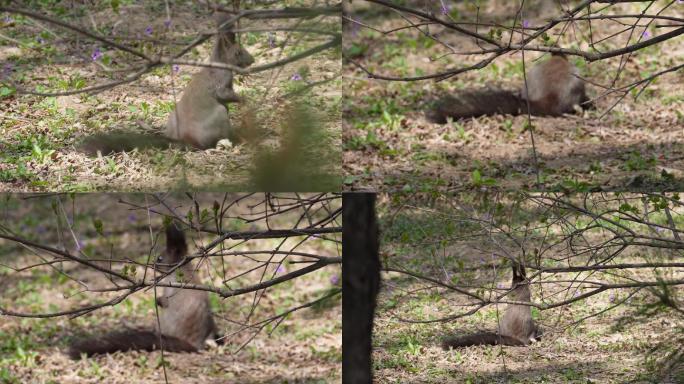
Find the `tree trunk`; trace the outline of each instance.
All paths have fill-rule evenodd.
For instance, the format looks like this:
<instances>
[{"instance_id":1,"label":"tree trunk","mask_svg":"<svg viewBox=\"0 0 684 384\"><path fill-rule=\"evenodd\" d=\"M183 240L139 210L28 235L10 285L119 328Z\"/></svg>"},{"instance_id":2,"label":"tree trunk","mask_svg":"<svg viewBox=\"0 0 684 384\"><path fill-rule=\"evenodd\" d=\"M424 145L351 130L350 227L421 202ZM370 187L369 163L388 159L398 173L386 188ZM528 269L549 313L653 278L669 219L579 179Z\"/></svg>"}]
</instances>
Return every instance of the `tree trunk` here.
<instances>
[{"instance_id":1,"label":"tree trunk","mask_svg":"<svg viewBox=\"0 0 684 384\"><path fill-rule=\"evenodd\" d=\"M343 198L343 384L356 384L371 383L372 379L371 353L372 349L371 341L374 311L380 280L380 263L378 253L378 231L374 208L375 193L344 193Z\"/></svg>"}]
</instances>

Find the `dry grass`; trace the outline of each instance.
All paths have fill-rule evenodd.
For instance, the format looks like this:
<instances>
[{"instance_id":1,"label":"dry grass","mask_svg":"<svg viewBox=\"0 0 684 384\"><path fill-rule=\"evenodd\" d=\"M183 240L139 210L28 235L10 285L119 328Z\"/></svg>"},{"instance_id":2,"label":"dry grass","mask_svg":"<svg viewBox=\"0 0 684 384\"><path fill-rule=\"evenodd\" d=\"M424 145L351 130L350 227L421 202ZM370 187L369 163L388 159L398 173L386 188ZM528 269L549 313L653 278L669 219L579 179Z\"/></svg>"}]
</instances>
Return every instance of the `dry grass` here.
<instances>
[{"instance_id":1,"label":"dry grass","mask_svg":"<svg viewBox=\"0 0 684 384\"><path fill-rule=\"evenodd\" d=\"M74 149L81 139L93 134L120 130L159 134L163 131L169 111L198 67L182 66L176 75L167 67L159 67L136 81L92 95L45 97L15 94L0 98L3 112L0 116L0 190L19 191L54 190L65 191L145 191L176 188L191 188L244 190L251 182L256 166L256 158L264 152L280 149L288 129L282 122L298 107L304 106L316 112L316 144L307 143L300 149L306 157L324 163L333 148L339 148L341 136L339 105L341 97L339 50L329 50L282 67L236 79L235 90L248 100L243 104L231 104L229 113L233 125L256 139L244 144L191 151L178 149L134 151L96 158L90 157ZM0 60L13 66L14 74L11 79L32 90L39 84L58 91L75 89L76 84L90 86L110 81L111 75L104 71L105 67L120 68L128 59L112 50L91 42L49 24L22 18L4 28L4 33L14 41L0 39ZM122 4L120 14L113 13L108 1L95 4L81 16L70 16L66 21L89 28L109 28L115 23L117 35L141 36L146 27L151 26L155 37L167 41L189 41L200 30L209 29L212 25L193 2L175 4L171 31L166 34L164 23L166 16L162 3ZM266 33L245 33L241 42L256 59L255 65L269 63L325 42L326 36L276 32L276 47L271 47ZM211 40L184 58L201 61L209 57ZM90 60L90 55L98 46L114 63L106 65ZM290 23L282 20L255 23L242 28L268 28ZM291 96L292 92L325 79L333 79L316 86L299 97ZM304 70L309 74L299 81L292 80L293 75ZM35 36L43 31L46 35L42 44L34 42ZM311 20L317 27L328 28L327 24ZM178 45L163 46L166 53ZM141 127L137 121L143 121L147 127ZM256 120L250 116L256 111ZM18 49L16 41L23 43Z\"/></svg>"},{"instance_id":2,"label":"dry grass","mask_svg":"<svg viewBox=\"0 0 684 384\"><path fill-rule=\"evenodd\" d=\"M165 353L166 371L170 382L205 383L341 383L341 309L339 296L320 306L296 311L277 326L266 326L244 349L238 350L253 335L251 330L233 334L239 328L238 323L254 323L325 295L334 286L334 276L340 277L340 267L331 266L270 288L258 295L250 294L220 300L212 296L211 301L219 329L227 336L225 345L211 348L196 354ZM71 339L83 333L96 334L128 326L151 327L155 316L153 291L144 291L133 295L115 307L107 307L77 318L24 319L4 316L0 322L0 383L154 383L165 382L159 352L128 352L90 358L82 361L71 361L63 352ZM99 195L76 199L74 230L84 250L90 257L128 257L144 261L150 249L150 233L143 213L126 211L116 200L145 201L131 195ZM116 293L83 293L80 285L46 266L15 273L0 265L0 307L23 312L52 312L113 298ZM23 236L40 236L41 243L62 247L76 254L69 237L61 243L50 217L50 199L36 199L7 207L3 210L16 221L3 223ZM222 286L223 267L228 277L244 272L257 265L246 258L226 256L224 266L214 257L211 265L205 260L199 270L204 284ZM20 267L41 261L37 255L8 241L0 240L0 264ZM82 267L65 264L65 273L94 289L112 285L101 274ZM254 240L238 246L235 250L290 249L303 239L299 238L280 243L279 239ZM339 250L330 242L310 240L295 249L299 251L328 255L339 255ZM228 283L234 289L260 280L261 273L258 269ZM93 217L103 219L107 237L97 236L90 227ZM189 200L180 198L167 199L168 203L180 212L190 209ZM270 226L277 228L286 227L297 213L279 218L273 217ZM250 198L230 212L245 214L256 200ZM198 197L202 207L223 196L203 194ZM190 243L206 244L212 237L189 234ZM261 221L243 229L260 230L265 229ZM293 270L299 265L284 264L285 272ZM160 225L153 216L153 230Z\"/></svg>"},{"instance_id":3,"label":"dry grass","mask_svg":"<svg viewBox=\"0 0 684 384\"><path fill-rule=\"evenodd\" d=\"M521 54L503 55L482 70L468 72L444 81L397 82L368 79L363 72L350 63L344 66L344 74L350 85L344 109L344 166L348 188L374 188L384 190L456 189L492 185L513 189L531 187L537 182L530 134L525 129L527 117L498 116L475 118L444 125L429 123L424 116L426 102L440 94L488 86L515 89L523 82ZM684 143L682 139L684 91L681 71L662 76L636 99L629 95L604 117L600 118L617 100L616 94L596 100L597 110L586 112L584 116L536 117L532 119L541 180L548 187L578 189L590 188L644 190L681 189L684 164ZM377 73L395 76L411 76L473 65L485 56L447 55L448 50L410 29L386 37L361 27L358 32L346 34L345 49L356 61ZM649 74L680 64L684 42L678 38L633 54L623 63L621 57L590 63L571 57L580 69L581 75L598 84L610 84L624 64L617 84L625 84L645 77ZM407 24L394 12L379 12L380 7L359 3L354 18L381 30L390 30ZM480 16L483 21L510 22L515 11L511 6L500 6L502 2L489 2L483 5ZM533 25L542 25L547 17L558 14L551 2L527 2L525 17ZM587 25L579 24L568 28L559 46L586 48ZM458 34L445 32L438 37L458 51L470 51L478 49L470 40ZM623 27L608 22L592 23L592 32L596 38L614 33ZM463 20L475 20L475 14L465 1L452 4ZM636 13L642 5L631 4L619 6L615 12ZM540 55L527 51L525 58L528 69ZM624 46L622 35L601 48ZM665 13L682 17L681 7L671 7ZM596 97L602 89L588 84L590 97ZM675 178L662 177L664 171ZM650 34L663 33L659 28Z\"/></svg>"},{"instance_id":4,"label":"dry grass","mask_svg":"<svg viewBox=\"0 0 684 384\"><path fill-rule=\"evenodd\" d=\"M476 346L447 351L442 350L440 344L445 336L464 335L480 331L494 331L506 305L489 305L470 315L450 321L425 322L463 313L472 308L473 300L452 290L401 273L384 273L373 330L373 360L376 383L681 383L684 377L681 348L684 319L680 313L664 304L654 293L660 289L612 289L561 307L541 311L533 307L532 315L544 332L542 340L527 347ZM520 258L521 250L496 230L489 238L462 217L479 217L482 213L472 201L481 201L473 195L463 194L450 199L438 199L438 204L420 203L411 193L409 199L390 195L380 199L381 227L384 234L381 253L385 264L455 285L484 297L499 294L510 287L511 269L503 266L502 254ZM531 286L533 302L548 304L570 299L586 292L586 288L568 288L570 281L576 286L584 280L608 283L682 279L682 268L662 268L657 271L652 269L622 270L611 273L562 273L537 276ZM523 242L528 255L536 248L549 247L541 264L546 266L581 265L590 261L576 254L571 262L565 259L568 251L564 242L556 242L560 227L550 224L549 231L539 230L548 241L537 243L533 236ZM653 262L676 262L679 251L628 247L614 263ZM497 228L516 227L522 223L511 221L503 214L496 217ZM681 308L682 286L670 286L670 296ZM599 244L604 237L598 232L584 238L588 243ZM531 227L544 227L530 216ZM679 209L675 221L681 225ZM419 195L429 201L431 194ZM555 222L554 218L548 218L547 224Z\"/></svg>"}]
</instances>

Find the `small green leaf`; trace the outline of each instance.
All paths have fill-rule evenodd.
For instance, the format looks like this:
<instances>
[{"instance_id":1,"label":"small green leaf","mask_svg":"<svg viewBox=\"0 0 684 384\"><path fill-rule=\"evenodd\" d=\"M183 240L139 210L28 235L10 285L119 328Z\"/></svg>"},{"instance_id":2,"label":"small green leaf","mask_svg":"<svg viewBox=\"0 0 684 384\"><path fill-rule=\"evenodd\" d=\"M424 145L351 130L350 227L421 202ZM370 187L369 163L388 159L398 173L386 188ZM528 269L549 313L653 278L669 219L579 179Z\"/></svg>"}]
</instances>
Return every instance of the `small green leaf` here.
<instances>
[{"instance_id":1,"label":"small green leaf","mask_svg":"<svg viewBox=\"0 0 684 384\"><path fill-rule=\"evenodd\" d=\"M103 224L102 220L98 219L99 218L94 218L93 221L93 225L96 231L99 235L104 236L103 233Z\"/></svg>"}]
</instances>

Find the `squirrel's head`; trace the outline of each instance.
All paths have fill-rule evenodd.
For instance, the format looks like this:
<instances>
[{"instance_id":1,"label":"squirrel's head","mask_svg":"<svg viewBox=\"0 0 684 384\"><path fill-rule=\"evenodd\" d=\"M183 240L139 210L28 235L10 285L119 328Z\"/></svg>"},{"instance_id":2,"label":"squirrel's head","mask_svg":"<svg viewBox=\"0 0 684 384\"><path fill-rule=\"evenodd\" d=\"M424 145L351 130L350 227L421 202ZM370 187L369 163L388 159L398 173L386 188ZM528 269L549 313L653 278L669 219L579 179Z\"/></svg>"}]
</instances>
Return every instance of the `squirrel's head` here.
<instances>
[{"instance_id":1,"label":"squirrel's head","mask_svg":"<svg viewBox=\"0 0 684 384\"><path fill-rule=\"evenodd\" d=\"M522 282L526 280L526 275L524 266L516 261L513 261L512 269L513 271L513 283L518 283Z\"/></svg>"},{"instance_id":2,"label":"squirrel's head","mask_svg":"<svg viewBox=\"0 0 684 384\"><path fill-rule=\"evenodd\" d=\"M187 253L187 246L184 233L179 229L177 223L171 222L166 228L166 248L158 257L156 261L157 267L164 272L170 269L181 261Z\"/></svg>"},{"instance_id":3,"label":"squirrel's head","mask_svg":"<svg viewBox=\"0 0 684 384\"><path fill-rule=\"evenodd\" d=\"M234 16L226 13L217 12L214 17L218 29L217 38L217 42L212 59L213 60L230 64L245 68L254 63L254 59L248 51L239 44L235 33L231 31L234 27L236 23L225 24Z\"/></svg>"},{"instance_id":4,"label":"squirrel's head","mask_svg":"<svg viewBox=\"0 0 684 384\"><path fill-rule=\"evenodd\" d=\"M242 68L246 68L254 63L254 58L242 45L237 43L235 33L231 32L218 34L218 42L215 48L214 57L211 59L218 61L238 66Z\"/></svg>"}]
</instances>

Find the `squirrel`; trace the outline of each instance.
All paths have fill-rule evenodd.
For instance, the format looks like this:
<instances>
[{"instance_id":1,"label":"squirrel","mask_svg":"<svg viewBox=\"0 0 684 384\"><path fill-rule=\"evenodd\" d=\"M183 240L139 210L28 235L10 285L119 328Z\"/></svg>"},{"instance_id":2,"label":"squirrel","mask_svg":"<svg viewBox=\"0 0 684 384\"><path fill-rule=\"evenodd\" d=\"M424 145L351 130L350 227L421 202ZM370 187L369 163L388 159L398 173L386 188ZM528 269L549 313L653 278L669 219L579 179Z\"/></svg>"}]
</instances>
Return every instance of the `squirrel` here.
<instances>
[{"instance_id":1,"label":"squirrel","mask_svg":"<svg viewBox=\"0 0 684 384\"><path fill-rule=\"evenodd\" d=\"M531 309L528 305L513 304L509 304L499 322L499 329L497 333L491 332L482 332L460 337L450 337L443 340L442 345L443 349L471 346L474 345L491 345L526 346L535 341L539 340L542 334L540 330L533 320L531 314ZM526 281L525 268L520 264L514 261L513 266L512 290L509 295L511 301L518 301L529 302L531 298L529 285Z\"/></svg>"},{"instance_id":2,"label":"squirrel","mask_svg":"<svg viewBox=\"0 0 684 384\"><path fill-rule=\"evenodd\" d=\"M212 148L220 139L227 138L234 142L238 141L239 137L230 123L226 103L238 103L242 100L233 90L233 72L227 69L204 67L192 77L175 109L169 115L164 136L123 132L115 132L90 136L77 145L79 150L90 155L96 155L98 151L104 155L116 152L127 151L137 148L165 148L171 144L180 143L186 146L202 149ZM211 62L228 64L244 68L254 63L254 59L246 49L237 43L235 33L223 31L229 26L222 25L230 16L219 14L215 19L219 28L211 57Z\"/></svg>"},{"instance_id":3,"label":"squirrel","mask_svg":"<svg viewBox=\"0 0 684 384\"><path fill-rule=\"evenodd\" d=\"M584 81L577 77L578 70L563 54L553 53L549 59L535 65L527 72L526 82L519 91L496 89L486 89L460 92L455 95L447 96L437 101L426 114L429 121L442 124L446 123L448 118L456 119L498 114L520 115L528 113L528 102L530 114L540 116L560 116L565 113L575 113L578 107L585 109L590 109L594 107L586 93Z\"/></svg>"},{"instance_id":4,"label":"squirrel","mask_svg":"<svg viewBox=\"0 0 684 384\"><path fill-rule=\"evenodd\" d=\"M161 308L158 323L153 330L137 329L129 329L108 333L101 336L81 339L71 344L67 353L73 359L78 359L83 353L87 356L131 350L144 350L149 351L163 348L167 352L195 352L204 348L207 339L215 339L220 345L222 341L210 309L208 294L204 291L165 286L156 300L156 305ZM184 233L176 227L174 222L166 227L166 248L156 260L156 268L163 272L168 272L173 268L181 264L175 271L162 279L160 283L171 283L199 284L199 279L190 262L186 260L187 246Z\"/></svg>"}]
</instances>

